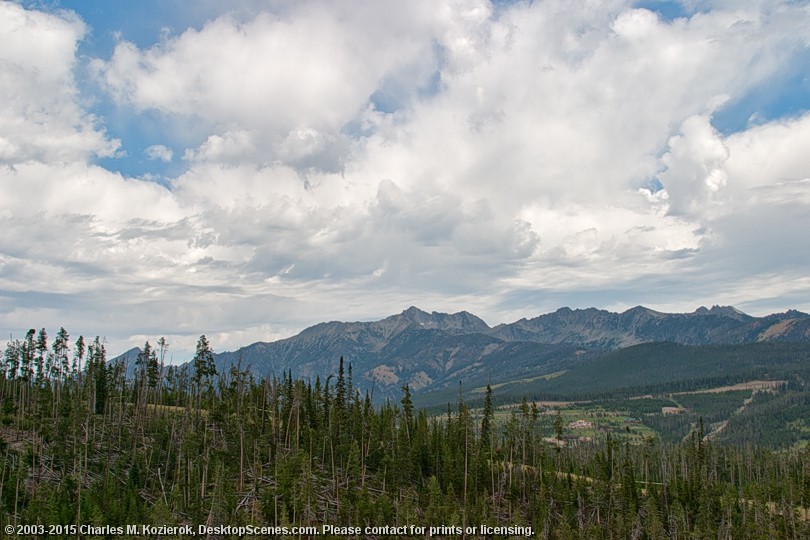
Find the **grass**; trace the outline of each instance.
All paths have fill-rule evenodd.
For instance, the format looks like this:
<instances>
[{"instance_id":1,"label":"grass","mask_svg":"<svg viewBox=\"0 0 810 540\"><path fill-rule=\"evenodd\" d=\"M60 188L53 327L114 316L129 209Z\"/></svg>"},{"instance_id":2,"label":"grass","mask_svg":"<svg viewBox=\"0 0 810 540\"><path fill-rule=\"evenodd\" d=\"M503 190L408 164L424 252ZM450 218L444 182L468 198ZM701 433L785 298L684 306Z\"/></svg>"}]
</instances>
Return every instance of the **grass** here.
<instances>
[{"instance_id":1,"label":"grass","mask_svg":"<svg viewBox=\"0 0 810 540\"><path fill-rule=\"evenodd\" d=\"M746 397L750 397L752 390L743 390L741 385L705 391L680 392L676 395L641 396L634 398L605 399L586 402L574 402L536 403L540 408L541 413L537 423L539 432L544 436L554 436L553 424L555 416L559 413L563 424L563 435L576 435L581 437L597 439L609 433L615 438L637 443L651 437L666 438L667 433L658 431L669 424L651 420L663 417L661 406L674 406L683 404L690 410L684 417L692 426L696 425L698 415L703 417L705 422L720 424L739 412ZM495 423L505 425L513 412L519 414L519 403L500 405L495 411ZM579 419L593 423L593 427L580 429L570 428L569 425ZM810 426L800 421L803 434L810 431ZM476 414L481 414L481 409L475 409Z\"/></svg>"},{"instance_id":2,"label":"grass","mask_svg":"<svg viewBox=\"0 0 810 540\"><path fill-rule=\"evenodd\" d=\"M608 409L600 407L591 407L577 402L553 407L542 408L537 423L537 428L542 437L551 437L555 435L553 426L554 420L559 411L562 420L564 436L572 435L597 440L609 433L616 438L634 443L638 443L656 435L655 431L645 425L634 423L626 423L626 419L632 416L628 411L620 408L614 409ZM494 420L496 425L502 427L506 425L513 412L520 414L515 407L495 409ZM567 427L573 422L579 420L586 420L593 424L593 428L576 429ZM479 416L482 410L478 409L473 412Z\"/></svg>"},{"instance_id":3,"label":"grass","mask_svg":"<svg viewBox=\"0 0 810 540\"><path fill-rule=\"evenodd\" d=\"M527 383L543 380L549 381L561 376L568 372L568 369L559 371L534 377L509 381L496 384L490 386L492 390L495 390L509 385ZM474 388L471 392L474 393L484 393L486 390L486 386Z\"/></svg>"}]
</instances>

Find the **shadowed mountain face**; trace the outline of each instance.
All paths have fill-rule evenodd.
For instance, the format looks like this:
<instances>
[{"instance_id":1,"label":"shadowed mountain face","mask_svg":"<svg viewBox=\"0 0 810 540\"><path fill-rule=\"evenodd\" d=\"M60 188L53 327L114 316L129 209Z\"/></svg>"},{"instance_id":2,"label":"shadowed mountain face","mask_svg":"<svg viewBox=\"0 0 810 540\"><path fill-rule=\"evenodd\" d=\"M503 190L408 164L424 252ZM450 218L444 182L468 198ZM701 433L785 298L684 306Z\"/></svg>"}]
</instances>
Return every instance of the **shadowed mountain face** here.
<instances>
[{"instance_id":1,"label":"shadowed mountain face","mask_svg":"<svg viewBox=\"0 0 810 540\"><path fill-rule=\"evenodd\" d=\"M243 368L250 366L253 373L281 373L290 369L297 376L322 378L337 372L340 356L352 365L353 384L365 390L374 389L376 398L398 395L402 385L408 384L415 391L446 386L459 380L474 377L485 378L490 367L503 364L508 358L519 357L516 367L531 365L532 372L547 365L559 365L559 356L568 357L571 347L551 346L539 343L517 344L492 335L490 327L479 318L466 312L453 314L427 313L413 307L399 314L372 322L332 322L319 324L305 330L296 336L271 343L257 343L234 352L217 355L218 370L240 362ZM516 354L517 345L532 352Z\"/></svg>"},{"instance_id":2,"label":"shadowed mountain face","mask_svg":"<svg viewBox=\"0 0 810 540\"><path fill-rule=\"evenodd\" d=\"M291 369L294 376L323 377L336 373L340 356L352 365L353 384L365 390L374 389L375 397L398 396L401 385L408 384L415 391L439 389L463 381L465 385L529 378L569 368L599 351L617 349L641 343L667 341L691 345L751 343L761 341L810 341L810 315L794 311L758 318L747 315L731 307L714 306L686 314L665 314L639 306L619 314L595 309L574 310L562 308L553 313L490 328L483 320L469 313L428 313L412 307L399 314L374 322L331 322L318 324L293 337L270 343L256 343L236 351L218 354L217 362L220 372L239 362L256 374L280 373Z\"/></svg>"},{"instance_id":3,"label":"shadowed mountain face","mask_svg":"<svg viewBox=\"0 0 810 540\"><path fill-rule=\"evenodd\" d=\"M451 314L425 312L413 307L382 320L369 322L328 322L315 325L290 338L268 343L258 342L235 351L216 354L216 362L219 373L227 373L233 364L260 376L291 370L295 377L324 378L337 372L340 356L352 367L353 384L363 390L374 390L375 398L398 397L401 386L407 384L415 391L435 390L463 382L465 386L528 379L570 368L600 352L650 342L673 342L687 345L740 344L768 341L810 341L810 315L793 311L758 318L747 315L731 307L714 306L685 314L665 314L639 306L618 314L592 308L580 310L562 308L553 313L490 328L483 320L467 312Z\"/></svg>"}]
</instances>

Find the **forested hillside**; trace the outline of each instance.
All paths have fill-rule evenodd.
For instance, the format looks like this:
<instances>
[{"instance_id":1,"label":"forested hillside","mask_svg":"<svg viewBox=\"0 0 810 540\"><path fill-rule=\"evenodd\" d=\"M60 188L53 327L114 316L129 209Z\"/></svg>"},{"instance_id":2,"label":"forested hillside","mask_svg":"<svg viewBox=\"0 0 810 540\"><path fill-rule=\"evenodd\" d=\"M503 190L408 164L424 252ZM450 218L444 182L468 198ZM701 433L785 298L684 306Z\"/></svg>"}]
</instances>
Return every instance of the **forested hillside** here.
<instances>
[{"instance_id":1,"label":"forested hillside","mask_svg":"<svg viewBox=\"0 0 810 540\"><path fill-rule=\"evenodd\" d=\"M439 417L414 408L409 388L404 385L399 399L375 408L370 395L357 390L351 367L338 360L338 370L326 379L300 380L287 375L259 378L239 366L217 373L210 346L202 335L191 367L181 370L161 364L167 343L143 346L133 378L127 378L120 364L107 364L103 341L70 340L63 328L50 344L45 330L11 342L5 352L0 380L1 423L0 527L63 524L84 525L88 538L128 537L101 533L102 528L134 524L274 527L276 533L305 525L320 536L382 537L381 527L416 526L444 528L438 537L505 537L508 531L543 538L807 538L810 532L806 507L810 498L810 448L775 451L749 446L720 445L704 439L701 427L680 443L666 443L652 436L632 443L607 434L588 443L567 444L560 416L547 415L527 400L504 416L495 409L492 388L485 390L481 410L472 410L460 395ZM223 529L210 537L237 537ZM324 529L326 525L354 529Z\"/></svg>"},{"instance_id":2,"label":"forested hillside","mask_svg":"<svg viewBox=\"0 0 810 540\"><path fill-rule=\"evenodd\" d=\"M576 399L603 397L632 396L641 393L683 391L737 383L755 379L810 380L810 347L802 343L761 343L730 345L684 345L673 343L647 343L589 357L558 376L550 378L538 378L529 382L514 381L503 389L517 395L555 396Z\"/></svg>"}]
</instances>

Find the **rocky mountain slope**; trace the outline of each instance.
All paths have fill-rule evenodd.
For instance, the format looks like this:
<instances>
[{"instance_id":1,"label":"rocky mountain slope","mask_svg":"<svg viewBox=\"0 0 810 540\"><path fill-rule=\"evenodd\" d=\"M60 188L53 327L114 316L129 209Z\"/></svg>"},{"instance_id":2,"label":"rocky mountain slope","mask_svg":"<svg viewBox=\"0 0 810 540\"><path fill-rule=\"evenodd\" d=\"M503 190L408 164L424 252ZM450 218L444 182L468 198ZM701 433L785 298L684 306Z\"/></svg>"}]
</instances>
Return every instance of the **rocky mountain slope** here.
<instances>
[{"instance_id":1,"label":"rocky mountain slope","mask_svg":"<svg viewBox=\"0 0 810 540\"><path fill-rule=\"evenodd\" d=\"M594 309L574 310L562 308L553 313L490 328L483 320L467 312L451 314L425 312L413 307L377 322L329 322L316 325L293 337L270 343L257 343L233 352L216 355L220 371L241 360L242 367L251 366L251 372L265 374L292 370L294 375L314 377L335 373L341 356L352 365L354 382L362 388L374 388L376 396L395 395L406 382L415 391L442 388L462 381L469 384L525 379L569 368L598 351L616 349L647 342L672 342L691 345L751 343L761 341L810 341L810 315L794 311L758 318L747 315L731 307L714 306L685 314L668 314L641 307L617 313Z\"/></svg>"},{"instance_id":2,"label":"rocky mountain slope","mask_svg":"<svg viewBox=\"0 0 810 540\"><path fill-rule=\"evenodd\" d=\"M216 354L216 364L221 373L238 364L259 376L290 371L294 376L323 378L336 373L340 356L351 364L354 384L364 390L373 390L377 398L398 395L401 386L408 383L414 391L440 389L464 381L465 385L528 379L570 368L599 353L642 343L669 342L691 345L752 343L765 341L810 342L810 315L793 311L761 317L752 317L731 307L700 308L688 314L666 314L639 306L618 314L604 310L560 308L556 312L493 327L474 315L464 311L452 314L425 312L414 307L381 320L369 322L326 322L306 329L296 336L273 342L258 342L235 351Z\"/></svg>"}]
</instances>

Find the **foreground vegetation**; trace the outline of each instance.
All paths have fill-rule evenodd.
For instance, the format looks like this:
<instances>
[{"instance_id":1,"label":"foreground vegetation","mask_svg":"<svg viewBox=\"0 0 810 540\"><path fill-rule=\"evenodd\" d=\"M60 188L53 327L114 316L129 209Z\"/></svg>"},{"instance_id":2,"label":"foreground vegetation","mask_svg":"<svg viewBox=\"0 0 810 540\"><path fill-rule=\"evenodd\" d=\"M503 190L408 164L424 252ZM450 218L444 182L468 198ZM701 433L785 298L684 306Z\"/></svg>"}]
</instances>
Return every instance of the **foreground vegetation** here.
<instances>
[{"instance_id":1,"label":"foreground vegetation","mask_svg":"<svg viewBox=\"0 0 810 540\"><path fill-rule=\"evenodd\" d=\"M10 524L171 525L265 525L277 527L336 525L350 527L409 525L458 527L459 537L469 525L531 527L532 535L543 538L810 538L810 449L774 451L752 446L721 445L705 440L701 419L679 442L664 442L642 426L634 438L622 440L611 431L594 432L591 443L564 444L567 426L562 414L543 414L540 407L527 401L508 410L495 408L491 389L486 389L481 410L472 410L460 396L440 417L415 410L407 385L399 402L374 407L371 396L355 388L350 364L325 380L296 380L289 376L257 378L237 364L226 373L216 373L210 346L202 336L191 367L163 367L167 344L146 345L137 360L134 377L126 377L126 366L107 362L105 347L97 337L88 347L81 338L72 343L63 329L50 344L45 330L9 343L0 372L0 456L0 528Z\"/></svg>"}]
</instances>

